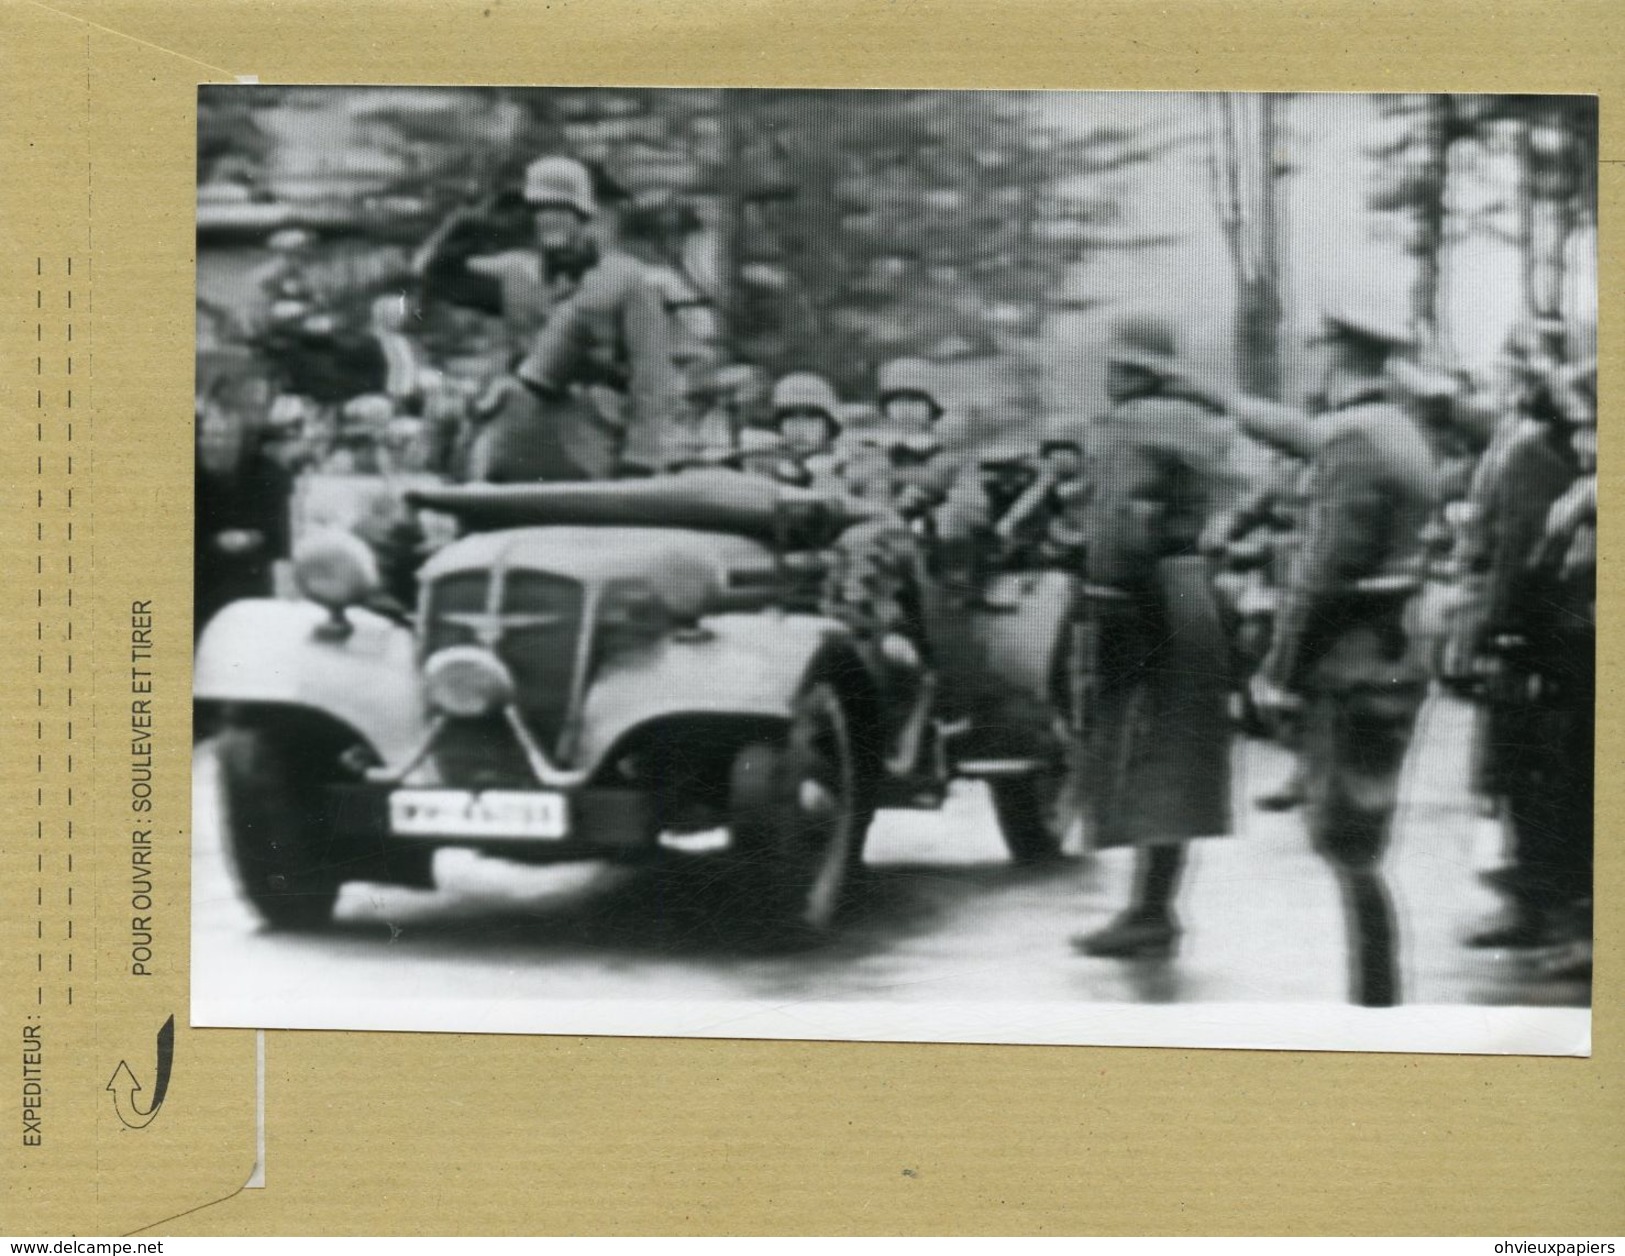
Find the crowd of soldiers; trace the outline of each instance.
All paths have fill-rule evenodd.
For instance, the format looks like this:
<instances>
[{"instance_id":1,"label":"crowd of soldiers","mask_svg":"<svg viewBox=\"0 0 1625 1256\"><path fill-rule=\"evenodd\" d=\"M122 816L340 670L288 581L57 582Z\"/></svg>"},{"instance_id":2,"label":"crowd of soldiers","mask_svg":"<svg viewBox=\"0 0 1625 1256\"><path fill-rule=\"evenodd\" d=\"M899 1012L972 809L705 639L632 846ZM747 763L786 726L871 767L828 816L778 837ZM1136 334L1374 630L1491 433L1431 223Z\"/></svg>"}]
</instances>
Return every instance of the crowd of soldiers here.
<instances>
[{"instance_id":1,"label":"crowd of soldiers","mask_svg":"<svg viewBox=\"0 0 1625 1256\"><path fill-rule=\"evenodd\" d=\"M270 562L287 553L285 500L293 478L306 470L496 482L619 478L716 465L885 503L888 522L854 537L833 612L879 618L880 633L920 634L886 607L919 571L925 546L967 554L966 563L1062 568L1078 577L1093 680L1085 737L1093 844L1136 848L1134 898L1115 919L1072 940L1083 954L1133 961L1172 955L1182 934L1174 908L1188 841L1232 832L1231 736L1271 736L1292 749L1296 770L1255 804L1301 812L1309 841L1335 874L1346 911L1352 1002L1383 1007L1399 1000L1395 915L1383 873L1403 767L1423 700L1440 685L1482 704L1476 780L1485 808L1506 818L1508 860L1487 874L1506 910L1463 944L1531 949L1554 978L1590 977L1595 538L1595 365L1551 323L1519 328L1490 382L1429 360L1414 328L1378 303L1344 302L1324 311L1316 399L1302 409L1248 395L1197 369L1170 322L1148 315L1119 318L1104 348L1109 406L1103 416L1057 423L1026 443L967 452L944 439L949 404L930 361L902 358L879 369L872 402L843 401L823 376L798 371L774 380L753 364L707 362L686 370L667 296L651 270L605 233L588 170L566 156L532 163L520 191L532 238L495 248L478 213L453 214L415 253L411 290L378 296L368 325L343 348L374 386L335 403L290 390L268 403L265 438L250 449L228 423L229 398L199 393L198 616L265 583ZM465 383L431 367L409 333L424 302L476 308L500 323L507 357L491 378ZM334 339L298 285L299 237L282 236L263 280L267 320L285 336Z\"/></svg>"}]
</instances>

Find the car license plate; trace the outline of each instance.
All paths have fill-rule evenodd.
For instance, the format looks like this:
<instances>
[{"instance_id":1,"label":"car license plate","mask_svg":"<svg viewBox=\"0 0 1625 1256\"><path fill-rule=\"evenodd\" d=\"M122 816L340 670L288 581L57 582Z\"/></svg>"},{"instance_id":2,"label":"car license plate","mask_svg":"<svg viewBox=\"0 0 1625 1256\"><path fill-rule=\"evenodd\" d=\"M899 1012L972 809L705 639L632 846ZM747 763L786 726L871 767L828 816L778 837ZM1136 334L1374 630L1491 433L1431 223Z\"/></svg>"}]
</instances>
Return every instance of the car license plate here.
<instances>
[{"instance_id":1,"label":"car license plate","mask_svg":"<svg viewBox=\"0 0 1625 1256\"><path fill-rule=\"evenodd\" d=\"M390 795L390 829L397 836L526 840L556 840L568 835L567 800L563 794L542 792L431 790L398 790Z\"/></svg>"}]
</instances>

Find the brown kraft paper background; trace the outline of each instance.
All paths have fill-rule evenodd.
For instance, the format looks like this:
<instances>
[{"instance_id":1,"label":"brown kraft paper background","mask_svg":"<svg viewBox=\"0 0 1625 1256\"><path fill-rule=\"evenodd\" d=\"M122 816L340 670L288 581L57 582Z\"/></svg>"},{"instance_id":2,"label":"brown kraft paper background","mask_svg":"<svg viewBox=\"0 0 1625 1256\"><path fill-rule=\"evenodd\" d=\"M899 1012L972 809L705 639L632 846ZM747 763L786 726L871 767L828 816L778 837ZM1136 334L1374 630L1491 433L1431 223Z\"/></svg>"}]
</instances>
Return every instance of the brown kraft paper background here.
<instances>
[{"instance_id":1,"label":"brown kraft paper background","mask_svg":"<svg viewBox=\"0 0 1625 1256\"><path fill-rule=\"evenodd\" d=\"M1603 886L1621 885L1619 729L1612 451L1625 169L1618 119L1625 6L1594 1L1485 3L971 0L801 5L782 0L407 3L9 2L0 11L8 71L0 85L0 325L7 638L0 931L7 1040L0 1229L15 1235L366 1233L1469 1233L1501 1236L1625 1234L1625 1088L1618 896L1601 894L1592 1059L286 1032L266 1034L266 1185L243 1190L255 1160L255 1033L188 1026L190 488L195 94L199 82L633 84L1554 92L1600 93L1604 491L1598 870ZM131 813L132 602L152 609L153 812ZM175 1015L174 1072L161 1114L145 1129L126 1129L107 1088L121 1060L150 1089L159 1027ZM151 975L132 975L131 829L151 828ZM42 1059L41 1145L23 1144L24 1050Z\"/></svg>"}]
</instances>

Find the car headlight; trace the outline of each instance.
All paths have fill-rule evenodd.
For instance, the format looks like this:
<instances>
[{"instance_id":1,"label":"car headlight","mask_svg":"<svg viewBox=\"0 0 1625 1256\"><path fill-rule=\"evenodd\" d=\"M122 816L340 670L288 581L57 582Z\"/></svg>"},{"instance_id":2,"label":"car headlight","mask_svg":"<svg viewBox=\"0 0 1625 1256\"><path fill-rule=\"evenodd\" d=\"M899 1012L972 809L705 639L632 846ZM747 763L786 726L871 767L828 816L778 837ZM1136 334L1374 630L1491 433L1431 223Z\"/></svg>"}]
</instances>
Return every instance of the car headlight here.
<instances>
[{"instance_id":1,"label":"car headlight","mask_svg":"<svg viewBox=\"0 0 1625 1256\"><path fill-rule=\"evenodd\" d=\"M512 674L503 662L488 650L481 647L465 645L448 647L433 654L425 665L424 682L427 699L434 709L454 718L476 718L505 709L514 700L515 688Z\"/></svg>"},{"instance_id":2,"label":"car headlight","mask_svg":"<svg viewBox=\"0 0 1625 1256\"><path fill-rule=\"evenodd\" d=\"M376 559L370 547L359 538L348 532L332 530L314 535L299 546L293 556L292 575L297 588L312 601L333 611L339 611L363 601L381 587Z\"/></svg>"}]
</instances>

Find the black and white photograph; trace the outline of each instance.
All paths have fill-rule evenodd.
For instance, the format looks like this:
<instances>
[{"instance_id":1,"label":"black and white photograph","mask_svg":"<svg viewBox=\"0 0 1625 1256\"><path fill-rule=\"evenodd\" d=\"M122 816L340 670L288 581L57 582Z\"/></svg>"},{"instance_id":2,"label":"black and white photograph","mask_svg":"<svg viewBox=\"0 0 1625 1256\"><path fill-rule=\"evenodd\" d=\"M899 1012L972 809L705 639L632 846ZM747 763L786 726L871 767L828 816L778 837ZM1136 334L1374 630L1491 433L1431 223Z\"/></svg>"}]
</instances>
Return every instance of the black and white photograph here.
<instances>
[{"instance_id":1,"label":"black and white photograph","mask_svg":"<svg viewBox=\"0 0 1625 1256\"><path fill-rule=\"evenodd\" d=\"M1597 103L1595 96L240 85L198 89L192 1024L285 1028L1589 1055L1591 1038L1596 587Z\"/></svg>"}]
</instances>

